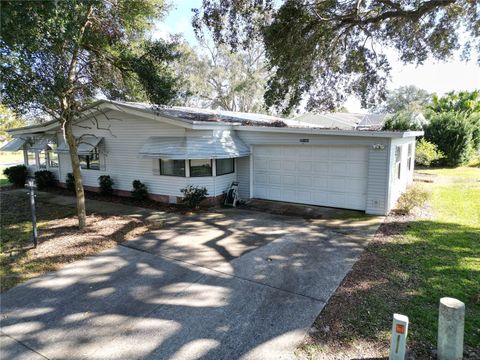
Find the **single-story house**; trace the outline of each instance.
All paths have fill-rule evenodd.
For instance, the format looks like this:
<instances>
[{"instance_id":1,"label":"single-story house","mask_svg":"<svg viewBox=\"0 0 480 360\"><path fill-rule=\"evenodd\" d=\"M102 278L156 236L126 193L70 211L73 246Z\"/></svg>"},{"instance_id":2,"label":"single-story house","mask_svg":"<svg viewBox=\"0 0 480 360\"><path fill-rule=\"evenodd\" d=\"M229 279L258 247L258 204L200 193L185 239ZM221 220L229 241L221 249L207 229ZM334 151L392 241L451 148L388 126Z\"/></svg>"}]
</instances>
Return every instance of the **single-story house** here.
<instances>
[{"instance_id":1,"label":"single-story house","mask_svg":"<svg viewBox=\"0 0 480 360\"><path fill-rule=\"evenodd\" d=\"M98 190L98 176L110 175L115 182L114 187L120 195L128 195L132 188L132 181L138 179L147 185L151 197L159 201L176 203L183 194L179 190L190 184L206 187L211 201L221 198L233 181L239 181L239 192L243 201L254 198L359 210L371 214L387 214L394 205L398 197L412 181L414 165L415 138L422 132L395 132L364 130L340 130L263 115L176 107L157 107L146 104L101 100L85 109L75 123L74 131L77 141L85 189ZM0 151L23 151L25 163L31 171L48 168L63 185L71 167L69 152L58 121L9 130L14 139Z\"/></svg>"}]
</instances>

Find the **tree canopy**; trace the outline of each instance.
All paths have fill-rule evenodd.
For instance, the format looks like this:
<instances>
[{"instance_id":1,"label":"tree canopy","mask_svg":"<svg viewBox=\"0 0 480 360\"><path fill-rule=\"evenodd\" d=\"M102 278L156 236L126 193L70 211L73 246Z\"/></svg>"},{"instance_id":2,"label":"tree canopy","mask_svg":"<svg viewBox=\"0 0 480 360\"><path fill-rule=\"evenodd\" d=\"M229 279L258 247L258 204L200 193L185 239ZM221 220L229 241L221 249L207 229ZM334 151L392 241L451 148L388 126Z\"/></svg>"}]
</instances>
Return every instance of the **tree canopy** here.
<instances>
[{"instance_id":1,"label":"tree canopy","mask_svg":"<svg viewBox=\"0 0 480 360\"><path fill-rule=\"evenodd\" d=\"M153 20L164 12L165 6L162 0L116 1L90 0L69 0L65 1L2 1L0 37L0 73L2 80L2 102L19 113L36 111L41 114L47 114L52 118L61 118L66 109L61 100L69 99L68 111L76 111L99 95L114 99L139 100L148 99L155 103L166 103L175 96L176 79L168 64L176 55L174 44L162 41L145 41L145 33L151 27Z\"/></svg>"},{"instance_id":2,"label":"tree canopy","mask_svg":"<svg viewBox=\"0 0 480 360\"><path fill-rule=\"evenodd\" d=\"M140 100L148 99L155 104L166 104L174 98L178 89L177 79L170 64L177 56L174 43L163 41L149 41L146 37L147 30L151 28L154 20L159 18L166 9L163 0L64 0L60 1L2 1L0 24L0 54L1 102L21 115L27 113L31 116L33 112L59 120L68 146L75 182L79 227L84 227L86 223L85 200L77 148L77 140L73 133L74 119L81 115L82 108L100 96L113 99Z\"/></svg>"},{"instance_id":3,"label":"tree canopy","mask_svg":"<svg viewBox=\"0 0 480 360\"><path fill-rule=\"evenodd\" d=\"M288 113L306 99L307 109L330 110L336 108L351 94L360 98L363 107L368 108L380 102L385 98L387 81L390 71L390 64L383 50L394 47L403 63L421 64L429 57L442 60L449 58L459 50L465 59L472 57L472 49L479 49L480 22L478 18L480 2L470 0L375 0L369 1L347 0L343 1L287 0L280 2L269 0L203 0L203 6L195 11L193 24L197 29L206 24L213 32L216 42L229 44L234 50L256 40L263 41L269 68L274 72L267 85L265 100L267 107L274 107Z\"/></svg>"},{"instance_id":4,"label":"tree canopy","mask_svg":"<svg viewBox=\"0 0 480 360\"><path fill-rule=\"evenodd\" d=\"M177 68L178 74L182 81L182 93L188 95L180 104L188 106L246 112L265 112L263 97L268 73L266 69L263 48L257 44L233 53L224 45L215 45L201 39L199 48L193 48L186 44L183 45Z\"/></svg>"},{"instance_id":5,"label":"tree canopy","mask_svg":"<svg viewBox=\"0 0 480 360\"><path fill-rule=\"evenodd\" d=\"M373 111L381 113L388 113L393 114L404 111L415 112L422 112L432 99L432 95L425 90L416 87L412 85L408 86L403 86L387 92L385 101L373 107Z\"/></svg>"}]
</instances>

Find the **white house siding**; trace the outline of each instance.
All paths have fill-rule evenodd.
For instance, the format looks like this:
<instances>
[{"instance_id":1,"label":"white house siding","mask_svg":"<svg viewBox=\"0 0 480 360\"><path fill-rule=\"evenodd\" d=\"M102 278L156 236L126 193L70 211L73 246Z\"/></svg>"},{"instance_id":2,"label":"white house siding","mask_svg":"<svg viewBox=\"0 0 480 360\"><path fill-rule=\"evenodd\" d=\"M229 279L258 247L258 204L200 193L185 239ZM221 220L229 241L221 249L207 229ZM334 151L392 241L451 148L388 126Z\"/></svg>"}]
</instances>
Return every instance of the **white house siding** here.
<instances>
[{"instance_id":1,"label":"white house siding","mask_svg":"<svg viewBox=\"0 0 480 360\"><path fill-rule=\"evenodd\" d=\"M392 139L391 143L389 156L390 160L390 171L389 176L390 190L390 194L388 202L388 211L394 207L399 197L413 181L415 150L415 138L410 137L406 138ZM396 146L401 146L401 175L399 180L396 176L395 153ZM412 144L412 165L410 170L408 170L408 165L407 161L408 157L408 144Z\"/></svg>"},{"instance_id":2,"label":"white house siding","mask_svg":"<svg viewBox=\"0 0 480 360\"><path fill-rule=\"evenodd\" d=\"M318 135L308 134L282 133L259 131L246 131L241 129L237 131L240 138L248 145L299 145L303 144L303 146L324 145L366 146L368 149L368 159L367 163L368 169L367 187L366 208L366 213L377 214L385 214L387 211L386 207L389 181L389 170L388 172L390 142L388 138L379 138L351 136ZM250 173L247 169L248 162L242 162L239 174L241 196L247 198L246 194L250 189L246 186L242 187L242 183L249 184L250 177L246 175ZM308 143L301 142L300 139L308 139ZM373 149L374 145L378 149Z\"/></svg>"},{"instance_id":3,"label":"white house siding","mask_svg":"<svg viewBox=\"0 0 480 360\"><path fill-rule=\"evenodd\" d=\"M74 133L76 137L86 134L94 134L105 139L101 145L101 170L90 170L82 169L82 176L84 185L98 187L98 177L102 175L110 175L114 181L114 188L131 192L133 180L138 179L146 184L150 193L154 194L174 196L182 196L180 189L190 184L206 187L210 196L220 195L227 189L232 180L236 178L236 173L215 177L189 178L182 177L160 176L154 169L158 159L142 158L138 153L148 138L152 136L185 136L185 129L158 121L133 116L120 112L112 111L106 114L110 120L98 115L100 130L90 121L86 120L74 127ZM70 155L62 152L59 156L60 166L60 179L64 182L67 175L71 170ZM90 130L80 126L90 126ZM62 136L58 139L63 142Z\"/></svg>"},{"instance_id":4,"label":"white house siding","mask_svg":"<svg viewBox=\"0 0 480 360\"><path fill-rule=\"evenodd\" d=\"M250 198L250 156L246 157L238 158L236 162L237 181L239 182L239 192L240 198L245 199Z\"/></svg>"}]
</instances>

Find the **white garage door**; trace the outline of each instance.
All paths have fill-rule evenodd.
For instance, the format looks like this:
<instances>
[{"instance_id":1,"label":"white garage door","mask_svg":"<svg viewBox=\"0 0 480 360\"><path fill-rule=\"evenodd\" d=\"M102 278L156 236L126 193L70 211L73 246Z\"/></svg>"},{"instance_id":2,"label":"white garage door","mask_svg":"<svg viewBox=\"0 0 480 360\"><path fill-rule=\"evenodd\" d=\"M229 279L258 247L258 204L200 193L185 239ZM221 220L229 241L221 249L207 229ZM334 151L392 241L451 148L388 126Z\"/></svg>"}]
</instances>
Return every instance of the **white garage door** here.
<instances>
[{"instance_id":1,"label":"white garage door","mask_svg":"<svg viewBox=\"0 0 480 360\"><path fill-rule=\"evenodd\" d=\"M318 205L352 209L365 210L366 206L367 172L367 147L357 146L353 147L337 146L288 146L255 146L253 150L253 197L263 199Z\"/></svg>"}]
</instances>

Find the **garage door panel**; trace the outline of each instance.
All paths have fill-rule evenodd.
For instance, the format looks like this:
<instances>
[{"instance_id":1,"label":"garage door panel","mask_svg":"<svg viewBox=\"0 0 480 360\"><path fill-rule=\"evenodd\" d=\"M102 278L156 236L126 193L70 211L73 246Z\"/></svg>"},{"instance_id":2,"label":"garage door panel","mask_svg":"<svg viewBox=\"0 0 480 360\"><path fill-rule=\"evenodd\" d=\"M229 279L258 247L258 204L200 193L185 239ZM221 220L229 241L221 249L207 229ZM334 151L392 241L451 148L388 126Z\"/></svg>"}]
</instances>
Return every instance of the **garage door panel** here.
<instances>
[{"instance_id":1,"label":"garage door panel","mask_svg":"<svg viewBox=\"0 0 480 360\"><path fill-rule=\"evenodd\" d=\"M278 174L269 174L267 177L268 184L271 185L281 185L282 183L282 179L280 175Z\"/></svg>"},{"instance_id":2,"label":"garage door panel","mask_svg":"<svg viewBox=\"0 0 480 360\"><path fill-rule=\"evenodd\" d=\"M317 205L365 210L366 200L368 153L367 147L315 146L292 146L286 145L284 146L255 146L253 153L254 158L253 195L260 198Z\"/></svg>"},{"instance_id":3,"label":"garage door panel","mask_svg":"<svg viewBox=\"0 0 480 360\"><path fill-rule=\"evenodd\" d=\"M268 162L269 169L272 170L280 171L282 168L282 161L280 160L270 160L272 161Z\"/></svg>"},{"instance_id":4,"label":"garage door panel","mask_svg":"<svg viewBox=\"0 0 480 360\"><path fill-rule=\"evenodd\" d=\"M254 161L254 167L257 171L262 170L268 170L268 163L267 159L257 158L255 158Z\"/></svg>"},{"instance_id":5,"label":"garage door panel","mask_svg":"<svg viewBox=\"0 0 480 360\"><path fill-rule=\"evenodd\" d=\"M315 189L324 190L328 189L328 177L324 176L315 176L313 179L313 184L312 184Z\"/></svg>"},{"instance_id":6,"label":"garage door panel","mask_svg":"<svg viewBox=\"0 0 480 360\"><path fill-rule=\"evenodd\" d=\"M296 185L296 176L292 175L283 175L282 178L282 184L286 186L292 186Z\"/></svg>"},{"instance_id":7,"label":"garage door panel","mask_svg":"<svg viewBox=\"0 0 480 360\"><path fill-rule=\"evenodd\" d=\"M284 160L282 163L282 169L286 171L296 172L296 162L292 160Z\"/></svg>"},{"instance_id":8,"label":"garage door panel","mask_svg":"<svg viewBox=\"0 0 480 360\"><path fill-rule=\"evenodd\" d=\"M312 162L310 161L298 161L297 164L297 170L304 173L311 173L312 169Z\"/></svg>"},{"instance_id":9,"label":"garage door panel","mask_svg":"<svg viewBox=\"0 0 480 360\"><path fill-rule=\"evenodd\" d=\"M328 173L329 169L329 163L325 161L323 159L319 161L312 161L312 167L313 173L318 174L324 174Z\"/></svg>"},{"instance_id":10,"label":"garage door panel","mask_svg":"<svg viewBox=\"0 0 480 360\"><path fill-rule=\"evenodd\" d=\"M297 185L301 187L312 187L312 177L302 176L297 178Z\"/></svg>"}]
</instances>

